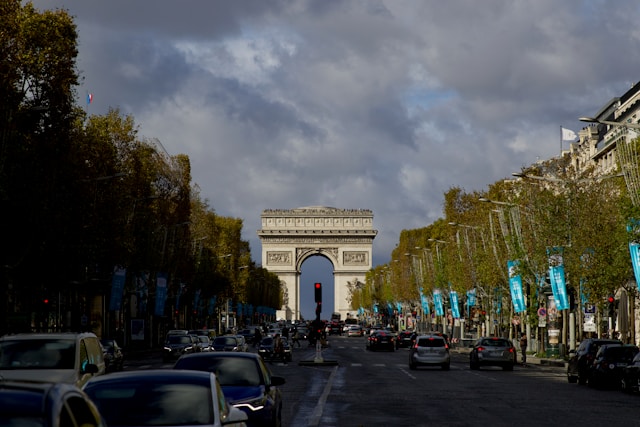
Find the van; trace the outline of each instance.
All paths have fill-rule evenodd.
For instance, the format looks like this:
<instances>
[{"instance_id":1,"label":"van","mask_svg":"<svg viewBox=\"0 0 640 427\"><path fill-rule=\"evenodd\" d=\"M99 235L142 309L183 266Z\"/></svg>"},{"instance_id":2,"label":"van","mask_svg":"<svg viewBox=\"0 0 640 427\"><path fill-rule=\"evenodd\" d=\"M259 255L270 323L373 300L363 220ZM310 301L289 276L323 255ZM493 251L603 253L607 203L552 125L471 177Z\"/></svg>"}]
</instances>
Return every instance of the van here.
<instances>
[{"instance_id":1,"label":"van","mask_svg":"<svg viewBox=\"0 0 640 427\"><path fill-rule=\"evenodd\" d=\"M97 336L92 333L24 333L22 334L11 334L0 337L0 378L11 380L69 383L81 387L92 377L104 374L106 369L101 345Z\"/></svg>"}]
</instances>

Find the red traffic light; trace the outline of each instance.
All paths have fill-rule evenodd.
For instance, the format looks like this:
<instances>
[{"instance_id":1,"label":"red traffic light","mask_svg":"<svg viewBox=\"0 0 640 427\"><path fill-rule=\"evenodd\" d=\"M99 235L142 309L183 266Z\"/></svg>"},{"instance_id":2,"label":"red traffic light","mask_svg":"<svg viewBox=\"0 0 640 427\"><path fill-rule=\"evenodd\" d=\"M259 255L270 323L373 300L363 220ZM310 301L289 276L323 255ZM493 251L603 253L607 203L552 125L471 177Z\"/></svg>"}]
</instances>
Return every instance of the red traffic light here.
<instances>
[{"instance_id":1,"label":"red traffic light","mask_svg":"<svg viewBox=\"0 0 640 427\"><path fill-rule=\"evenodd\" d=\"M43 298L43 303L46 304L50 303L49 302L49 299L45 298L44 300Z\"/></svg>"},{"instance_id":2,"label":"red traffic light","mask_svg":"<svg viewBox=\"0 0 640 427\"><path fill-rule=\"evenodd\" d=\"M615 299L613 296L609 296L608 298L608 302L611 303L612 303L616 300Z\"/></svg>"},{"instance_id":3,"label":"red traffic light","mask_svg":"<svg viewBox=\"0 0 640 427\"><path fill-rule=\"evenodd\" d=\"M317 282L314 285L314 299L316 303L321 303L322 301L322 292L321 283Z\"/></svg>"}]
</instances>

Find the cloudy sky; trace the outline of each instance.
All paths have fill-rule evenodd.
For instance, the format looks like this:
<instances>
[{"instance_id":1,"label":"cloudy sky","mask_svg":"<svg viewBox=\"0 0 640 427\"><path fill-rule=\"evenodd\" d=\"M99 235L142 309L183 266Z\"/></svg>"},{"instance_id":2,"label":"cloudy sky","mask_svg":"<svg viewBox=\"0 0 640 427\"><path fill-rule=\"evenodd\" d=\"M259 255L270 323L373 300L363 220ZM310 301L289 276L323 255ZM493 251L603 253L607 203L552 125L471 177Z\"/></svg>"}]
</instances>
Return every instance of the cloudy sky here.
<instances>
[{"instance_id":1,"label":"cloudy sky","mask_svg":"<svg viewBox=\"0 0 640 427\"><path fill-rule=\"evenodd\" d=\"M584 126L577 117L594 114L611 98L619 96L640 79L640 2L629 0L351 0L174 1L170 0L36 0L37 9L66 8L75 19L79 33L78 67L82 78L77 101L84 106L87 92L94 94L88 113L103 114L111 107L136 118L142 136L159 139L170 154L186 153L191 159L193 178L217 214L244 219L245 240L250 241L254 260L261 263L261 247L257 237L262 209L287 209L313 205L372 210L378 235L374 243L374 265L388 262L401 230L423 227L442 216L443 194L452 187L478 191L528 164L560 154L560 126L577 131ZM331 277L331 266L321 267Z\"/></svg>"}]
</instances>

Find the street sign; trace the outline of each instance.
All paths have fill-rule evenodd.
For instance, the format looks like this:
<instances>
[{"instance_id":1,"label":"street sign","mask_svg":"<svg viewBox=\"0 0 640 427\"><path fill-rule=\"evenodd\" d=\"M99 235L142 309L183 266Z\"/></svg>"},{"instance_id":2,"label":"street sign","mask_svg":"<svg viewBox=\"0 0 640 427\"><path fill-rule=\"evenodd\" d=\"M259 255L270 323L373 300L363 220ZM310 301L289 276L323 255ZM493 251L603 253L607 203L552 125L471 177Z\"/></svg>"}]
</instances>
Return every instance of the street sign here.
<instances>
[{"instance_id":1,"label":"street sign","mask_svg":"<svg viewBox=\"0 0 640 427\"><path fill-rule=\"evenodd\" d=\"M540 308L539 308L537 312L539 317L544 317L548 314L545 308L543 307Z\"/></svg>"}]
</instances>

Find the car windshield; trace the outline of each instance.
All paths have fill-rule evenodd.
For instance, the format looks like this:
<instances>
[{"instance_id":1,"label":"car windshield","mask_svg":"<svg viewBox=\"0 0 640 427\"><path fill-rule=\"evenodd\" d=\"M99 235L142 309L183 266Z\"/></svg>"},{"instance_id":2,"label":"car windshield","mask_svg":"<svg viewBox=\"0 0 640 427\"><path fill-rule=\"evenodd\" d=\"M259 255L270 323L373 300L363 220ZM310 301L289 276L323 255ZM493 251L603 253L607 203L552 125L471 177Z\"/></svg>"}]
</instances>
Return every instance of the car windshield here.
<instances>
[{"instance_id":1,"label":"car windshield","mask_svg":"<svg viewBox=\"0 0 640 427\"><path fill-rule=\"evenodd\" d=\"M214 423L214 416L212 406L212 392L210 387L203 383L164 384L157 382L133 382L111 383L107 386L88 387L85 391L96 404L108 425L131 426L202 425L210 425Z\"/></svg>"},{"instance_id":2,"label":"car windshield","mask_svg":"<svg viewBox=\"0 0 640 427\"><path fill-rule=\"evenodd\" d=\"M265 337L267 338L263 338L261 342L261 345L265 346L269 346L273 345L273 338L271 337Z\"/></svg>"},{"instance_id":3,"label":"car windshield","mask_svg":"<svg viewBox=\"0 0 640 427\"><path fill-rule=\"evenodd\" d=\"M188 344L192 343L191 337L186 335L171 335L167 337L167 343L172 344Z\"/></svg>"},{"instance_id":4,"label":"car windshield","mask_svg":"<svg viewBox=\"0 0 640 427\"><path fill-rule=\"evenodd\" d=\"M9 340L0 342L0 369L74 369L75 344L74 340L62 339L38 339L36 340Z\"/></svg>"},{"instance_id":5,"label":"car windshield","mask_svg":"<svg viewBox=\"0 0 640 427\"><path fill-rule=\"evenodd\" d=\"M250 358L238 357L212 356L214 357L193 357L180 359L175 366L176 369L184 369L197 370L215 373L221 386L256 386L262 383L258 367L256 361Z\"/></svg>"}]
</instances>

